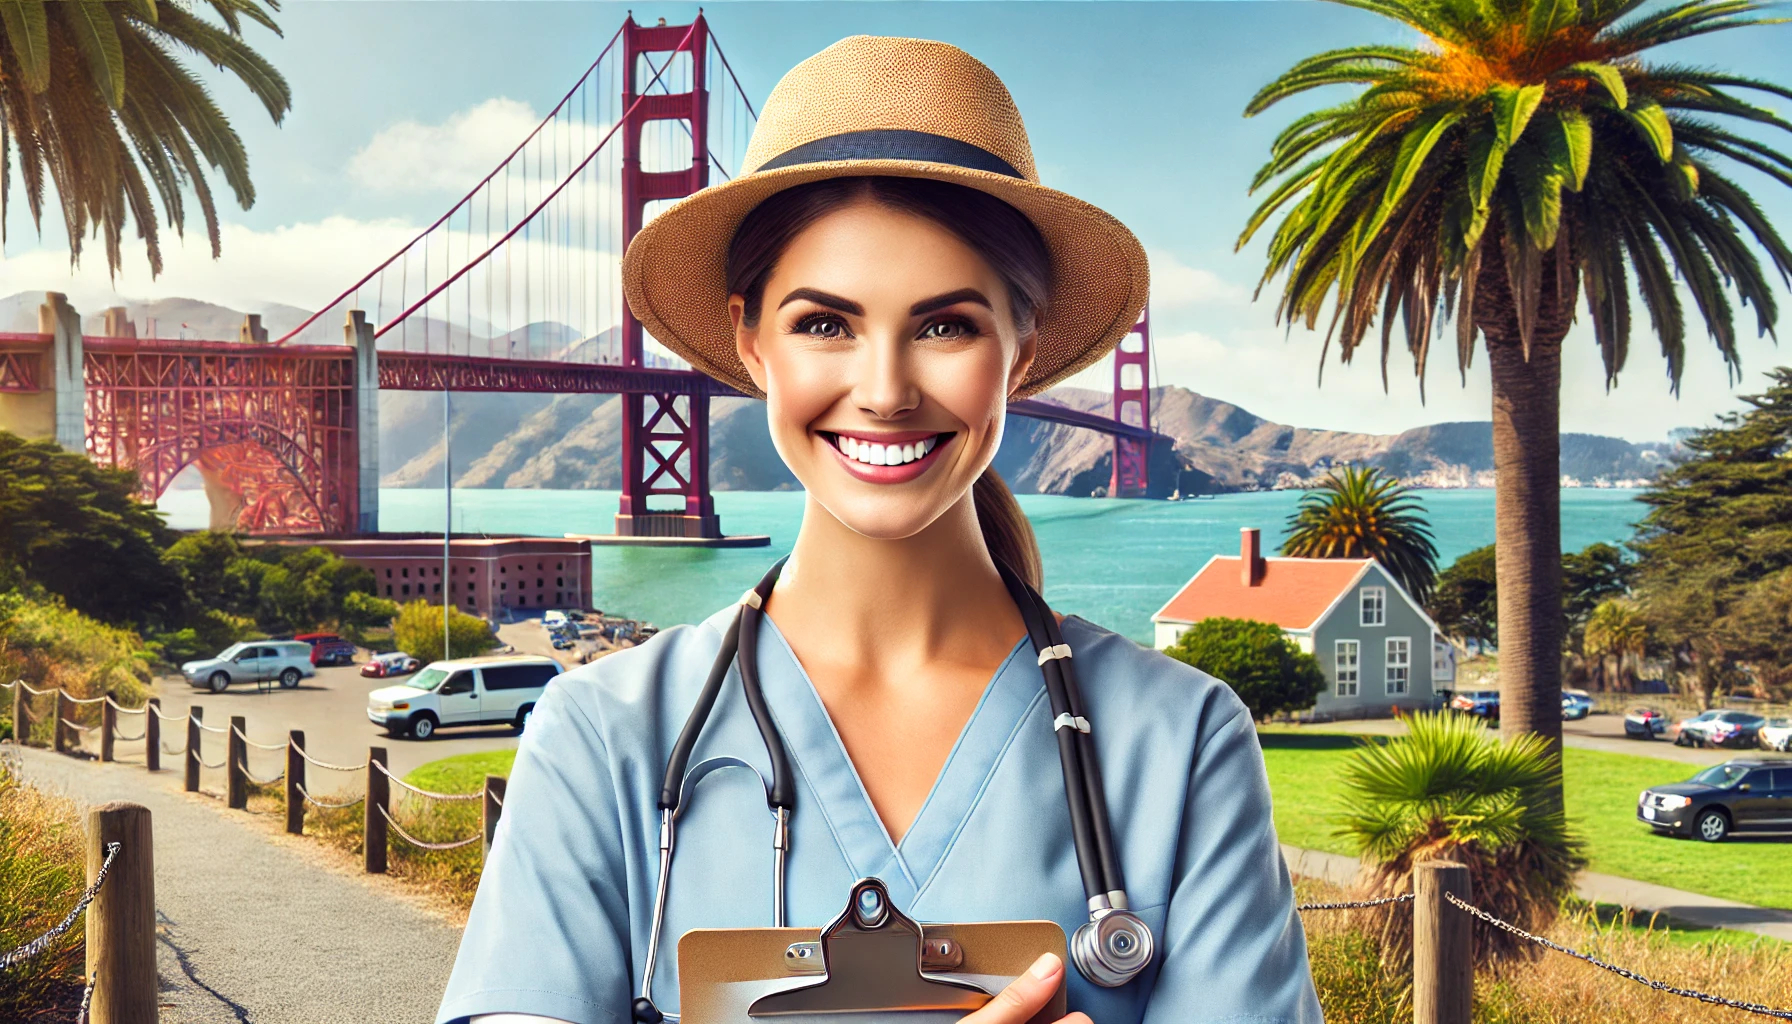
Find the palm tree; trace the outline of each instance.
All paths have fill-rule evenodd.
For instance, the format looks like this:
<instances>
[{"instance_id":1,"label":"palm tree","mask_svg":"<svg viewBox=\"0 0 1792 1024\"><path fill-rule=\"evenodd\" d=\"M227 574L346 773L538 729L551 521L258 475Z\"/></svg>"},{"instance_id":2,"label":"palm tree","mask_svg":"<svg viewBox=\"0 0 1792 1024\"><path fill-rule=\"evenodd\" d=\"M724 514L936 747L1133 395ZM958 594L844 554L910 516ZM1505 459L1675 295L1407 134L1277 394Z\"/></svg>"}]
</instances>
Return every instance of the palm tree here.
<instances>
[{"instance_id":1,"label":"palm tree","mask_svg":"<svg viewBox=\"0 0 1792 1024\"><path fill-rule=\"evenodd\" d=\"M1283 555L1319 558L1375 558L1416 601L1426 604L1435 580L1437 554L1423 510L1410 489L1375 467L1359 467L1347 464L1330 472L1315 489L1306 492L1288 522L1291 532L1280 549Z\"/></svg>"},{"instance_id":2,"label":"palm tree","mask_svg":"<svg viewBox=\"0 0 1792 1024\"><path fill-rule=\"evenodd\" d=\"M1647 627L1635 603L1623 598L1610 598L1597 605L1589 615L1583 637L1583 654L1598 663L1602 677L1607 658L1615 658L1617 663L1614 675L1617 689L1626 689L1626 664L1641 659L1645 651L1647 636Z\"/></svg>"},{"instance_id":3,"label":"palm tree","mask_svg":"<svg viewBox=\"0 0 1792 1024\"><path fill-rule=\"evenodd\" d=\"M60 201L73 262L78 263L88 231L103 236L110 271L119 270L127 213L145 244L152 276L163 269L153 188L169 224L184 234L184 190L190 184L203 216L214 259L221 253L217 212L201 159L221 173L243 208L251 207L255 195L242 142L203 85L177 57L181 50L234 75L260 100L276 124L292 104L286 80L241 38L244 18L279 33L268 11L278 11L278 0L204 0L223 24L196 16L190 3L144 0L6 0L0 3L0 245L10 189L9 156L16 145L19 175L35 226L41 233L46 174Z\"/></svg>"},{"instance_id":4,"label":"palm tree","mask_svg":"<svg viewBox=\"0 0 1792 1024\"><path fill-rule=\"evenodd\" d=\"M1739 366L1729 291L1753 307L1759 331L1770 332L1778 314L1768 275L1744 236L1750 236L1783 280L1792 280L1792 252L1730 170L1737 164L1792 186L1792 158L1732 126L1792 130L1792 123L1735 95L1744 89L1792 99L1789 88L1724 72L1642 61L1641 54L1665 43L1766 22L1755 0L1682 0L1643 10L1643 0L1337 0L1396 20L1423 36L1420 46L1368 45L1335 50L1302 61L1251 99L1246 116L1323 86L1368 86L1347 101L1297 117L1279 136L1252 189L1274 185L1241 234L1240 248L1280 210L1262 283L1286 275L1277 318L1315 328L1324 317L1347 362L1379 318L1383 385L1397 315L1422 388L1432 334L1452 318L1459 366L1465 377L1479 333L1491 365L1503 733L1538 733L1559 746L1562 630L1560 583L1559 430L1561 348L1581 293L1610 387L1625 363L1631 331L1631 291L1641 295L1677 390L1685 358L1686 318L1681 296L1688 295L1731 372Z\"/></svg>"},{"instance_id":5,"label":"palm tree","mask_svg":"<svg viewBox=\"0 0 1792 1024\"><path fill-rule=\"evenodd\" d=\"M1468 865L1475 904L1532 932L1541 930L1553 920L1582 863L1582 841L1570 830L1563 809L1550 793L1559 778L1559 759L1543 738L1531 734L1498 743L1475 718L1443 712L1415 714L1405 719L1408 733L1382 744L1366 742L1345 760L1341 773L1352 812L1340 818L1336 834L1355 842L1368 869L1366 886L1371 897L1411 893L1413 864L1426 860L1454 860ZM1412 916L1405 908L1396 908L1384 920L1384 963L1406 963L1410 949ZM1495 957L1535 954L1536 948L1501 930L1483 929L1476 943Z\"/></svg>"}]
</instances>

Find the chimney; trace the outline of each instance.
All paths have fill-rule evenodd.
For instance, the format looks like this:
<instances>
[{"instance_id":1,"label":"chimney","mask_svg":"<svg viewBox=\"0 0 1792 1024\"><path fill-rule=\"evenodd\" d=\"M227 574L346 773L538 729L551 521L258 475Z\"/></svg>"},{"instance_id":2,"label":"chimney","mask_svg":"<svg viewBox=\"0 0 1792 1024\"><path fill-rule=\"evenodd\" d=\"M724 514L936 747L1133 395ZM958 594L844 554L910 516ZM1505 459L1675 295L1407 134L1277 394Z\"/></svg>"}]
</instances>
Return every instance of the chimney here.
<instances>
[{"instance_id":1,"label":"chimney","mask_svg":"<svg viewBox=\"0 0 1792 1024\"><path fill-rule=\"evenodd\" d=\"M1261 554L1260 539L1260 531L1256 528L1241 528L1241 583L1247 587L1254 587L1260 584L1264 576L1265 564Z\"/></svg>"}]
</instances>

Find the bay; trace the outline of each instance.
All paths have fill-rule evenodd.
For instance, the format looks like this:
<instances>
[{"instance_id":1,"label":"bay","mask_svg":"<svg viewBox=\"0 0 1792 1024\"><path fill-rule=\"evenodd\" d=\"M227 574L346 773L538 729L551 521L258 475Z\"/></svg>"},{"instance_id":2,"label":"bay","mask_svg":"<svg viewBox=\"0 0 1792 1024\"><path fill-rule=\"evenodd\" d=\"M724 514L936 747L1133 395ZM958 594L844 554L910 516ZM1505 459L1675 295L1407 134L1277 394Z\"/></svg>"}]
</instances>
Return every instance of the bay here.
<instances>
[{"instance_id":1,"label":"bay","mask_svg":"<svg viewBox=\"0 0 1792 1024\"><path fill-rule=\"evenodd\" d=\"M1278 548L1302 492L1289 490L1223 495L1210 499L1178 502L1023 495L1018 499L1035 527L1045 560L1045 596L1056 610L1080 615L1143 643L1152 640L1150 617L1212 556L1237 554L1240 527L1262 528L1266 552ZM597 607L666 626L697 621L733 601L793 545L803 510L803 493L720 491L713 496L725 533L770 535L770 547L738 549L593 548L593 597ZM457 489L453 494L455 532L549 536L611 532L618 496L615 491ZM1646 510L1632 490L1572 488L1562 490L1563 548L1575 551L1593 542L1623 543ZM1433 529L1442 565L1494 539L1493 490L1464 489L1416 491ZM439 532L443 524L442 492L414 489L381 490L381 530ZM176 528L202 528L207 521L203 491L169 491L160 503Z\"/></svg>"}]
</instances>

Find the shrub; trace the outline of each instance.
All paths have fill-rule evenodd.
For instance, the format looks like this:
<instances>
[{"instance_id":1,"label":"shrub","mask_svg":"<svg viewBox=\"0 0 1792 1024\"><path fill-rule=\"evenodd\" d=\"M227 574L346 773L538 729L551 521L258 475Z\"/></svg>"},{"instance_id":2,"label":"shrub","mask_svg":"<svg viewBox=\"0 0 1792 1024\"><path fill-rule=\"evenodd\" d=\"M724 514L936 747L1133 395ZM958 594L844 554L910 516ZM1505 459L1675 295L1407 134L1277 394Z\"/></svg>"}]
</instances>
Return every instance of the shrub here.
<instances>
[{"instance_id":1,"label":"shrub","mask_svg":"<svg viewBox=\"0 0 1792 1024\"><path fill-rule=\"evenodd\" d=\"M423 600L415 600L402 605L393 624L394 638L397 648L425 662L441 658L443 650L443 607ZM458 658L476 655L497 646L498 642L489 625L483 620L450 607L450 630L449 657Z\"/></svg>"},{"instance_id":2,"label":"shrub","mask_svg":"<svg viewBox=\"0 0 1792 1024\"><path fill-rule=\"evenodd\" d=\"M83 829L74 804L66 798L49 795L21 783L12 764L0 758L0 894L0 951L8 951L37 938L60 922L85 888L85 843ZM10 968L0 986L0 1021L26 1020L64 1001L72 989L77 996L84 969L83 927L78 923L46 953Z\"/></svg>"},{"instance_id":3,"label":"shrub","mask_svg":"<svg viewBox=\"0 0 1792 1024\"><path fill-rule=\"evenodd\" d=\"M1290 711L1310 708L1327 684L1317 658L1302 651L1273 624L1241 619L1212 618L1193 624L1165 653L1227 682L1259 721L1279 711Z\"/></svg>"},{"instance_id":4,"label":"shrub","mask_svg":"<svg viewBox=\"0 0 1792 1024\"><path fill-rule=\"evenodd\" d=\"M1568 827L1562 807L1552 794L1560 776L1559 759L1539 736L1525 735L1506 743L1496 739L1474 719L1445 713L1421 713L1407 718L1408 734L1382 743L1364 743L1345 763L1342 774L1351 813L1341 817L1338 835L1354 839L1371 871L1368 888L1373 896L1410 893L1412 865L1423 860L1455 860L1468 865L1476 904L1527 931L1541 931L1553 922L1583 860L1580 840ZM1411 949L1411 914L1404 906L1372 914L1385 920L1384 957L1405 965ZM1493 958L1535 954L1536 948L1502 931L1482 929L1477 935L1478 950Z\"/></svg>"},{"instance_id":5,"label":"shrub","mask_svg":"<svg viewBox=\"0 0 1792 1024\"><path fill-rule=\"evenodd\" d=\"M399 615L399 607L396 602L360 591L348 593L343 601L341 620L344 629L353 640L362 641L369 629L387 626Z\"/></svg>"},{"instance_id":6,"label":"shrub","mask_svg":"<svg viewBox=\"0 0 1792 1024\"><path fill-rule=\"evenodd\" d=\"M35 689L62 687L81 699L109 693L126 706L140 705L146 697L152 653L132 630L106 625L66 606L60 599L49 595L38 597L18 592L0 592L0 676L7 681L22 678Z\"/></svg>"}]
</instances>

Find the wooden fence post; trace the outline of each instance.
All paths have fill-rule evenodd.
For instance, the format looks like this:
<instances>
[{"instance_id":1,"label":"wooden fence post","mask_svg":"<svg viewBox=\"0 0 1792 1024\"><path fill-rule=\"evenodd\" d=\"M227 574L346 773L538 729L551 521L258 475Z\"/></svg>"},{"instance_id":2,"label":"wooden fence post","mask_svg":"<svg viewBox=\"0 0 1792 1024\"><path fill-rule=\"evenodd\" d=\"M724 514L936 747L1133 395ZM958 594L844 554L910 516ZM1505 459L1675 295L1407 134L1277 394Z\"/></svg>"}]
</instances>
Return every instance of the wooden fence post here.
<instances>
[{"instance_id":1,"label":"wooden fence post","mask_svg":"<svg viewBox=\"0 0 1792 1024\"><path fill-rule=\"evenodd\" d=\"M482 860L489 857L495 834L502 812L502 800L505 795L507 780L504 776L487 774L484 781L482 808L482 829L483 833Z\"/></svg>"},{"instance_id":2,"label":"wooden fence post","mask_svg":"<svg viewBox=\"0 0 1792 1024\"><path fill-rule=\"evenodd\" d=\"M14 742L21 746L28 745L30 727L28 697L22 680L16 680L13 685L12 711L13 733Z\"/></svg>"},{"instance_id":3,"label":"wooden fence post","mask_svg":"<svg viewBox=\"0 0 1792 1024\"><path fill-rule=\"evenodd\" d=\"M117 718L116 710L108 696L101 704L101 727L100 762L107 763L114 761L114 749Z\"/></svg>"},{"instance_id":4,"label":"wooden fence post","mask_svg":"<svg viewBox=\"0 0 1792 1024\"><path fill-rule=\"evenodd\" d=\"M389 804L389 782L382 769L387 764L387 750L382 747L370 747L364 804L364 865L366 873L384 873L387 869L387 822L384 814Z\"/></svg>"},{"instance_id":5,"label":"wooden fence post","mask_svg":"<svg viewBox=\"0 0 1792 1024\"><path fill-rule=\"evenodd\" d=\"M201 729L200 725L203 715L203 708L197 705L189 707L186 725L186 750L184 784L184 790L188 792L198 792L199 788Z\"/></svg>"},{"instance_id":6,"label":"wooden fence post","mask_svg":"<svg viewBox=\"0 0 1792 1024\"><path fill-rule=\"evenodd\" d=\"M154 1024L158 1021L153 850L151 812L139 804L113 801L90 809L87 816L87 879L90 886L104 861L106 844L116 841L122 845L98 894L86 912L86 971L94 987L89 1019L95 1024Z\"/></svg>"},{"instance_id":7,"label":"wooden fence post","mask_svg":"<svg viewBox=\"0 0 1792 1024\"><path fill-rule=\"evenodd\" d=\"M53 711L54 719L52 723L53 731L53 749L58 753L66 753L68 748L67 727L63 725L63 720L67 717L66 706L66 696L63 690L58 688L55 693L55 703Z\"/></svg>"},{"instance_id":8,"label":"wooden fence post","mask_svg":"<svg viewBox=\"0 0 1792 1024\"><path fill-rule=\"evenodd\" d=\"M302 755L305 739L303 730L290 730L288 746L286 752L285 790L286 798L286 830L289 834L302 835L306 808L303 790L306 784L306 763Z\"/></svg>"},{"instance_id":9,"label":"wooden fence post","mask_svg":"<svg viewBox=\"0 0 1792 1024\"><path fill-rule=\"evenodd\" d=\"M1473 981L1471 920L1467 913L1448 903L1443 895L1450 892L1466 903L1472 898L1469 869L1461 863L1446 861L1422 861L1413 866L1414 891L1413 988L1415 1024L1469 1024L1471 1018Z\"/></svg>"},{"instance_id":10,"label":"wooden fence post","mask_svg":"<svg viewBox=\"0 0 1792 1024\"><path fill-rule=\"evenodd\" d=\"M247 789L246 762L247 758L246 733L246 720L244 716L231 716L230 729L227 735L227 805L232 809L246 809Z\"/></svg>"},{"instance_id":11,"label":"wooden fence post","mask_svg":"<svg viewBox=\"0 0 1792 1024\"><path fill-rule=\"evenodd\" d=\"M145 717L146 767L149 772L160 772L161 741L160 736L160 699L151 697L146 704Z\"/></svg>"}]
</instances>

